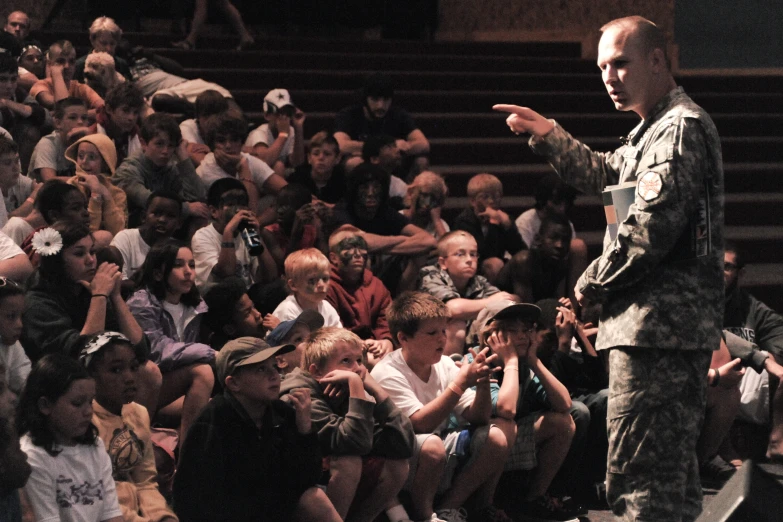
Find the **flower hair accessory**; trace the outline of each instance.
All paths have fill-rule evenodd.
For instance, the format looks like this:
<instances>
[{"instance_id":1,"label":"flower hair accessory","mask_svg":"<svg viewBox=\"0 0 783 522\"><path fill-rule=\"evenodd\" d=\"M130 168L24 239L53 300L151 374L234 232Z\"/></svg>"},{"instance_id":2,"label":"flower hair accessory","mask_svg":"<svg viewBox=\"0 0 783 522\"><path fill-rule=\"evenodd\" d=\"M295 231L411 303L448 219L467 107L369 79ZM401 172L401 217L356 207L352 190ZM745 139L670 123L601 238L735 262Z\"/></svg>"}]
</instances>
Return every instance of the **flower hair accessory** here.
<instances>
[{"instance_id":1,"label":"flower hair accessory","mask_svg":"<svg viewBox=\"0 0 783 522\"><path fill-rule=\"evenodd\" d=\"M56 230L50 227L47 227L35 233L31 242L33 250L41 256L45 256L56 255L62 250L63 242L61 234Z\"/></svg>"},{"instance_id":2,"label":"flower hair accessory","mask_svg":"<svg viewBox=\"0 0 783 522\"><path fill-rule=\"evenodd\" d=\"M130 340L124 335L118 332L112 331L105 331L91 337L79 354L79 359L82 363L84 367L88 367L94 354L99 351L108 344L114 341L122 341L130 343Z\"/></svg>"}]
</instances>

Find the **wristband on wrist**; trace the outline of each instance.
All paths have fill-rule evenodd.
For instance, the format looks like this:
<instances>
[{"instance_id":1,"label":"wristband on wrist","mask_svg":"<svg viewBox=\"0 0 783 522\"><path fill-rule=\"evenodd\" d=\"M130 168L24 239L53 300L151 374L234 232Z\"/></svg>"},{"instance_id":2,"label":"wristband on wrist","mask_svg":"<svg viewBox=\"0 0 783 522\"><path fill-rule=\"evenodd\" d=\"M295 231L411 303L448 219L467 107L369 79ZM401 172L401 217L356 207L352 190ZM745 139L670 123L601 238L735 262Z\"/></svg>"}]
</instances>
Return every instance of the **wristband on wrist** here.
<instances>
[{"instance_id":1,"label":"wristband on wrist","mask_svg":"<svg viewBox=\"0 0 783 522\"><path fill-rule=\"evenodd\" d=\"M503 370L504 373L508 371L519 371L519 370L518 366L510 365L509 366L505 366Z\"/></svg>"},{"instance_id":2,"label":"wristband on wrist","mask_svg":"<svg viewBox=\"0 0 783 522\"><path fill-rule=\"evenodd\" d=\"M225 248L234 249L235 247L235 243L233 242L222 241L221 244L221 248Z\"/></svg>"},{"instance_id":3,"label":"wristband on wrist","mask_svg":"<svg viewBox=\"0 0 783 522\"><path fill-rule=\"evenodd\" d=\"M26 203L30 202L28 203L34 204L34 199L32 197L28 197L25 201Z\"/></svg>"},{"instance_id":4,"label":"wristband on wrist","mask_svg":"<svg viewBox=\"0 0 783 522\"><path fill-rule=\"evenodd\" d=\"M714 373L714 377L711 383L710 384L711 387L716 387L719 385L720 381L720 375L719 370L716 369L712 370Z\"/></svg>"},{"instance_id":5,"label":"wristband on wrist","mask_svg":"<svg viewBox=\"0 0 783 522\"><path fill-rule=\"evenodd\" d=\"M449 382L448 389L452 391L454 393L459 397L460 397L464 394L464 390L458 386L458 385L453 382Z\"/></svg>"},{"instance_id":6,"label":"wristband on wrist","mask_svg":"<svg viewBox=\"0 0 783 522\"><path fill-rule=\"evenodd\" d=\"M290 134L282 132L278 134L278 137L284 137L282 138L286 139L290 136L288 135Z\"/></svg>"}]
</instances>

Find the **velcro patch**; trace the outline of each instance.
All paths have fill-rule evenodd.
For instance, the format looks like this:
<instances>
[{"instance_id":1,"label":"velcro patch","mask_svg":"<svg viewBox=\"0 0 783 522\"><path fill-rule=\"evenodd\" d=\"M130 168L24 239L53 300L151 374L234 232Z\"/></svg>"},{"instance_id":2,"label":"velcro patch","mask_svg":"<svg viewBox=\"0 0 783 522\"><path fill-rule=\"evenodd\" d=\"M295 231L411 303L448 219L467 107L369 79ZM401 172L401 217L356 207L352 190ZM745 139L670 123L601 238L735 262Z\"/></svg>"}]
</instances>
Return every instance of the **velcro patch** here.
<instances>
[{"instance_id":1,"label":"velcro patch","mask_svg":"<svg viewBox=\"0 0 783 522\"><path fill-rule=\"evenodd\" d=\"M660 174L654 171L648 171L642 175L637 184L637 192L642 199L649 202L655 199L660 195L663 185Z\"/></svg>"}]
</instances>

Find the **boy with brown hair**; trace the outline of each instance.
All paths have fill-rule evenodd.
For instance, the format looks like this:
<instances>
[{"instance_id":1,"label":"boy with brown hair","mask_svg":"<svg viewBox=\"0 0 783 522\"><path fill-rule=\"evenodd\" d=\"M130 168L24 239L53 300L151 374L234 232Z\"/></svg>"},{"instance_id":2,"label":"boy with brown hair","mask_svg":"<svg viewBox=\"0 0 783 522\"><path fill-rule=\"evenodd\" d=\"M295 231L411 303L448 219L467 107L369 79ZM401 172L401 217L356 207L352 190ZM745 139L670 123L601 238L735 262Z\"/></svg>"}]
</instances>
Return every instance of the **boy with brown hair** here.
<instances>
[{"instance_id":1,"label":"boy with brown hair","mask_svg":"<svg viewBox=\"0 0 783 522\"><path fill-rule=\"evenodd\" d=\"M385 509L400 505L396 498L408 475L408 458L412 455L414 440L413 429L409 420L394 404L389 395L368 372L363 362L364 342L352 332L336 327L324 327L311 334L304 347L301 369L297 369L284 380L281 389L282 396L295 389L310 389L313 429L318 435L322 453L330 458L331 477L326 491L341 516L347 520L372 521Z\"/></svg>"},{"instance_id":2,"label":"boy with brown hair","mask_svg":"<svg viewBox=\"0 0 783 522\"><path fill-rule=\"evenodd\" d=\"M417 437L408 482L405 487L411 494L414 520L439 520L465 522L468 516L462 505L472 497L471 513L477 520L510 521L503 512L493 506L494 493L509 451L509 442L515 438L515 424L505 419L489 422L492 408L489 377L496 355L489 355L486 348L478 353L472 352L473 360L458 367L450 358L443 355L446 341L446 326L451 315L445 304L433 296L420 292L406 292L393 301L387 312L392 335L401 348L384 357L373 369L372 375L388 393L403 413L409 416ZM443 493L437 511L433 513L435 494ZM453 416L456 420L456 429L449 427Z\"/></svg>"},{"instance_id":3,"label":"boy with brown hair","mask_svg":"<svg viewBox=\"0 0 783 522\"><path fill-rule=\"evenodd\" d=\"M313 196L326 203L334 205L343 197L346 191L346 177L344 168L340 163L341 156L339 144L332 134L322 130L311 137L308 146L307 163L298 166L288 178L288 182L292 184L300 184L308 188Z\"/></svg>"}]
</instances>

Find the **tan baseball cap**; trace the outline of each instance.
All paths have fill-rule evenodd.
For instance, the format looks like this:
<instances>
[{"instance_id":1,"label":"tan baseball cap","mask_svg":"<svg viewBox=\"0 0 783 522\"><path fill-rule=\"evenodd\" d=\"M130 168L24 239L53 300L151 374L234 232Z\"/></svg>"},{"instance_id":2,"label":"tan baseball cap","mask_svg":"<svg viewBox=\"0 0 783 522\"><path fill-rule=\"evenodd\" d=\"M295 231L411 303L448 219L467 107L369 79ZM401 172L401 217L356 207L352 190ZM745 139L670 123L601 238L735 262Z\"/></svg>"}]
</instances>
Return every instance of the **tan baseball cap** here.
<instances>
[{"instance_id":1,"label":"tan baseball cap","mask_svg":"<svg viewBox=\"0 0 783 522\"><path fill-rule=\"evenodd\" d=\"M255 337L241 337L227 342L218 353L216 359L216 367L218 378L221 383L225 382L226 377L234 374L237 368L263 362L276 355L290 352L294 350L295 346L291 344L271 347L264 341Z\"/></svg>"}]
</instances>

